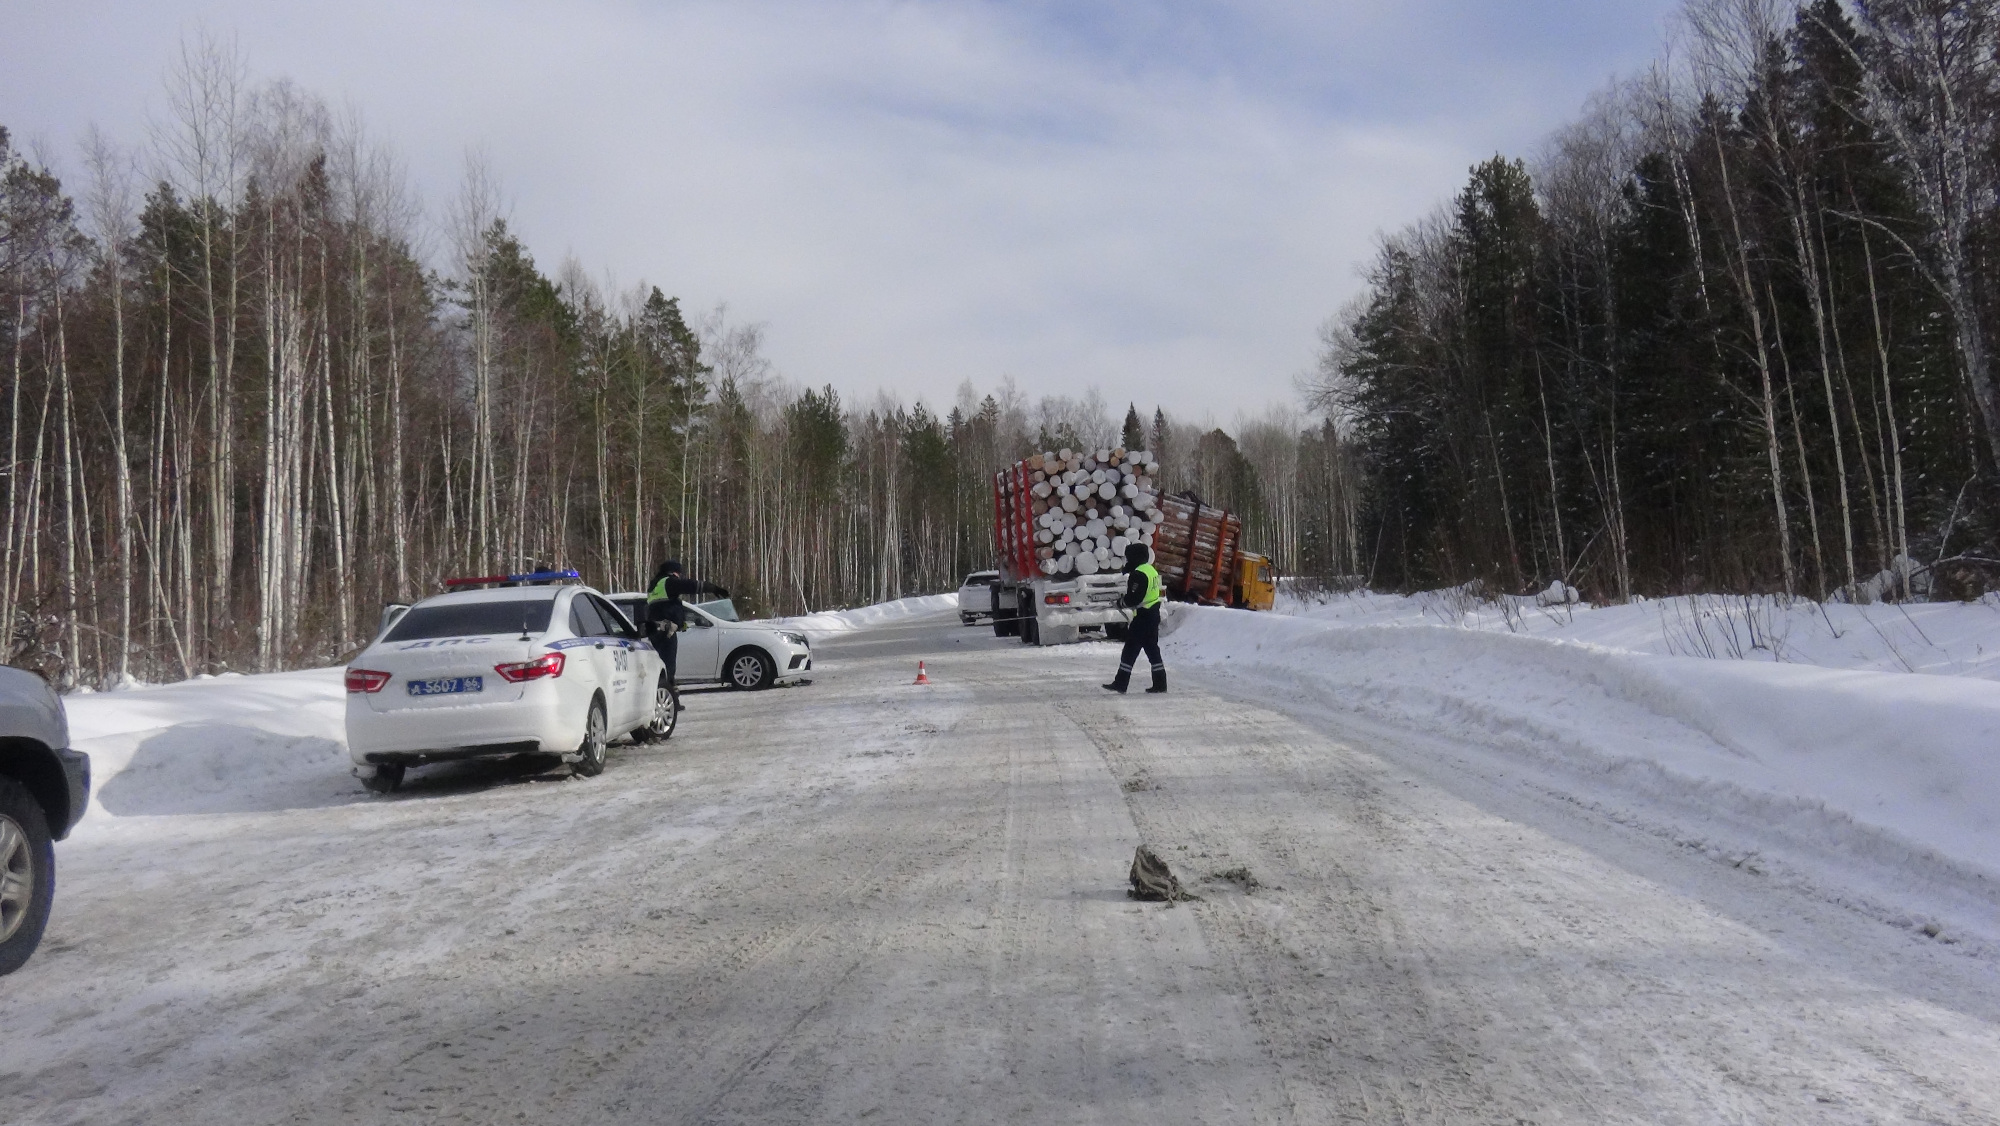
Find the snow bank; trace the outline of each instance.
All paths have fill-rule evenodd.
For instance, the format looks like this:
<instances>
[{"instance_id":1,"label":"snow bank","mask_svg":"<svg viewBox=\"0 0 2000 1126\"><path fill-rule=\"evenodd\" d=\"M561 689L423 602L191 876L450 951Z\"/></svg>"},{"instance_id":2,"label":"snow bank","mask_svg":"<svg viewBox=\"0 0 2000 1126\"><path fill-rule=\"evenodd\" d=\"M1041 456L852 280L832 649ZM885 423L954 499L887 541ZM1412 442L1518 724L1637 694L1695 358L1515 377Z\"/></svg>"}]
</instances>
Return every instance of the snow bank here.
<instances>
[{"instance_id":1,"label":"snow bank","mask_svg":"<svg viewBox=\"0 0 2000 1126\"><path fill-rule=\"evenodd\" d=\"M91 755L93 774L92 806L79 832L108 828L107 820L154 815L263 811L321 806L358 799L359 786L350 775L344 732L343 669L337 668L252 676L229 676L65 698L73 745Z\"/></svg>"},{"instance_id":2,"label":"snow bank","mask_svg":"<svg viewBox=\"0 0 2000 1126\"><path fill-rule=\"evenodd\" d=\"M1364 592L1309 598L1281 594L1279 613L1343 625L1439 625L1582 642L1632 652L1892 672L1913 672L2000 679L2000 595L1975 603L1849 605L1762 596L1699 595L1604 606L1553 604L1544 596L1482 599L1456 589L1407 596Z\"/></svg>"},{"instance_id":3,"label":"snow bank","mask_svg":"<svg viewBox=\"0 0 2000 1126\"><path fill-rule=\"evenodd\" d=\"M831 637L892 623L957 611L956 593L913 597L848 610L824 611L812 614L772 620L770 624L800 630L816 642Z\"/></svg>"},{"instance_id":4,"label":"snow bank","mask_svg":"<svg viewBox=\"0 0 2000 1126\"><path fill-rule=\"evenodd\" d=\"M2000 879L2000 687L1979 676L1931 676L1660 655L1522 633L1428 625L1354 625L1333 614L1314 619L1182 607L1169 641L1178 659L1298 700L1509 753L1573 775L1595 775L1700 807L1785 825L1793 838L1817 838L1843 852L1923 854L1987 879Z\"/></svg>"}]
</instances>

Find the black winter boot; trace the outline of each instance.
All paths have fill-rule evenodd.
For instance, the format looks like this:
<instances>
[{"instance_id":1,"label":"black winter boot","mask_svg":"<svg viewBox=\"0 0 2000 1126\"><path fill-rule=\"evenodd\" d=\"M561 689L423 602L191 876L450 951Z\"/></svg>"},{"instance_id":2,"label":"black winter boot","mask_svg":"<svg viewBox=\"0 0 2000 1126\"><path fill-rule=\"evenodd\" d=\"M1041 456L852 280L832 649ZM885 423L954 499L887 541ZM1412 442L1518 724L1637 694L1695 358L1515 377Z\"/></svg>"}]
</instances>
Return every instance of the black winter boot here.
<instances>
[{"instance_id":1,"label":"black winter boot","mask_svg":"<svg viewBox=\"0 0 2000 1126\"><path fill-rule=\"evenodd\" d=\"M1104 684L1100 687L1121 694L1126 694L1128 685L1114 680L1114 682Z\"/></svg>"},{"instance_id":2,"label":"black winter boot","mask_svg":"<svg viewBox=\"0 0 2000 1126\"><path fill-rule=\"evenodd\" d=\"M1131 669L1122 666L1115 675L1113 681L1102 685L1104 689L1125 695L1129 686Z\"/></svg>"},{"instance_id":3,"label":"black winter boot","mask_svg":"<svg viewBox=\"0 0 2000 1126\"><path fill-rule=\"evenodd\" d=\"M1163 694L1167 692L1166 673L1163 666L1155 666L1152 671L1152 684L1146 691L1150 694Z\"/></svg>"}]
</instances>

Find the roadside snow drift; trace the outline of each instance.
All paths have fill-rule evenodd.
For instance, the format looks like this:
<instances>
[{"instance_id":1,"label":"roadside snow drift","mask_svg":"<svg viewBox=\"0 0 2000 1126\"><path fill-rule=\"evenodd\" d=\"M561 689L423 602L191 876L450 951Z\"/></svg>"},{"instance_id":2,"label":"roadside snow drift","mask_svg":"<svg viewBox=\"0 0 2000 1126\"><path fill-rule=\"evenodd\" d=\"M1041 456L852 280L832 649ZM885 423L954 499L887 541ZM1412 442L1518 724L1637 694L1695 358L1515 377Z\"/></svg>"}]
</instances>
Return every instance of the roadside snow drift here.
<instances>
[{"instance_id":1,"label":"roadside snow drift","mask_svg":"<svg viewBox=\"0 0 2000 1126\"><path fill-rule=\"evenodd\" d=\"M1789 824L1794 836L1819 837L1846 853L1925 852L1984 881L2000 878L2000 686L1984 678L1849 670L1742 660L1713 660L1633 652L1573 641L1436 624L1367 625L1205 608L1178 608L1170 643L1179 660L1241 681L1248 687L1465 743L1495 747L1574 775L1620 776L1621 784L1742 817Z\"/></svg>"},{"instance_id":2,"label":"roadside snow drift","mask_svg":"<svg viewBox=\"0 0 2000 1126\"><path fill-rule=\"evenodd\" d=\"M106 818L195 813L240 813L326 806L360 799L345 747L342 668L261 675L202 678L171 685L72 696L65 699L73 746L91 755L94 780L90 813L79 828L80 834L107 829Z\"/></svg>"},{"instance_id":3,"label":"roadside snow drift","mask_svg":"<svg viewBox=\"0 0 2000 1126\"><path fill-rule=\"evenodd\" d=\"M816 643L828 638L879 626L956 610L958 605L955 593L907 598L848 610L826 611L794 617L774 619L769 624L802 631Z\"/></svg>"}]
</instances>

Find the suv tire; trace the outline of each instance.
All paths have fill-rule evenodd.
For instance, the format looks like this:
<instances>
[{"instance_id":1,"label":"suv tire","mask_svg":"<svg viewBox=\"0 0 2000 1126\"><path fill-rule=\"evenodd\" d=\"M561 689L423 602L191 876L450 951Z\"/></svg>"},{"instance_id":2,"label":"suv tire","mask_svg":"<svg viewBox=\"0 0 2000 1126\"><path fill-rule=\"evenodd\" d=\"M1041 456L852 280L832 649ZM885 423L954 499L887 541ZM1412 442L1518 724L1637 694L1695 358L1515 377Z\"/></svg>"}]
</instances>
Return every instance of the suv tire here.
<instances>
[{"instance_id":1,"label":"suv tire","mask_svg":"<svg viewBox=\"0 0 2000 1126\"><path fill-rule=\"evenodd\" d=\"M47 924L55 886L53 842L42 807L24 787L11 778L0 777L0 975L9 974L24 965L37 947Z\"/></svg>"}]
</instances>

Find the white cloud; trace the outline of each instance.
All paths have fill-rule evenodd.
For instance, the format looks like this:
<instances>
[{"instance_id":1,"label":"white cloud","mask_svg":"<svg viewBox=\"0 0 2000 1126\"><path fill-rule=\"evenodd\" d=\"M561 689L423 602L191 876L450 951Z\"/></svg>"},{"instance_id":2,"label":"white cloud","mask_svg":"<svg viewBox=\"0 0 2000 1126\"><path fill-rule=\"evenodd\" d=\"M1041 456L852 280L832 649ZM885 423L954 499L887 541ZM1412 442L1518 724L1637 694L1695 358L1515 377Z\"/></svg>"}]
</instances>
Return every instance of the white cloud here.
<instances>
[{"instance_id":1,"label":"white cloud","mask_svg":"<svg viewBox=\"0 0 2000 1126\"><path fill-rule=\"evenodd\" d=\"M450 193L467 145L483 146L513 199L515 224L549 270L572 251L592 269L655 282L696 310L726 299L737 316L769 323L771 353L786 376L868 399L878 387L940 403L967 377L985 387L1012 373L1030 393L1074 393L1096 384L1107 398L1224 417L1290 397L1290 376L1311 363L1315 325L1352 293L1376 232L1406 223L1455 190L1468 164L1496 150L1518 151L1572 113L1586 91L1649 54L1666 0L1595 3L1130 4L837 2L397 4L365 0L334 6L83 1L27 13L0 52L0 124L67 146L90 119L135 140L179 34L197 23L237 33L259 76L286 75L335 102L352 102L397 145L435 207Z\"/></svg>"}]
</instances>

